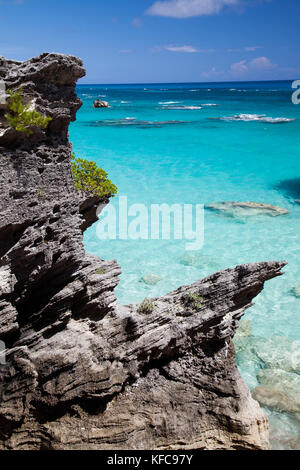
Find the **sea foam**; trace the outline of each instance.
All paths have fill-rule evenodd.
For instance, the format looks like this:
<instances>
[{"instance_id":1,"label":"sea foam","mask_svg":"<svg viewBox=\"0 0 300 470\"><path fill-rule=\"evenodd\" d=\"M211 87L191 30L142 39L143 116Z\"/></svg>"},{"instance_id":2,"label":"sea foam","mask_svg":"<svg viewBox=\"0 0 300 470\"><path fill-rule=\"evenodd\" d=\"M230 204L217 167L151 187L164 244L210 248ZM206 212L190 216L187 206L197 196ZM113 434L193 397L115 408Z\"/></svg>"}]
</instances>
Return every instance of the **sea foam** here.
<instances>
[{"instance_id":1,"label":"sea foam","mask_svg":"<svg viewBox=\"0 0 300 470\"><path fill-rule=\"evenodd\" d=\"M267 115L249 114L238 114L240 115L229 116L225 117L217 118L218 119L226 121L238 121L249 122L256 121L266 123L274 124L285 123L295 121L295 119L286 118L282 117L275 118L266 116Z\"/></svg>"}]
</instances>

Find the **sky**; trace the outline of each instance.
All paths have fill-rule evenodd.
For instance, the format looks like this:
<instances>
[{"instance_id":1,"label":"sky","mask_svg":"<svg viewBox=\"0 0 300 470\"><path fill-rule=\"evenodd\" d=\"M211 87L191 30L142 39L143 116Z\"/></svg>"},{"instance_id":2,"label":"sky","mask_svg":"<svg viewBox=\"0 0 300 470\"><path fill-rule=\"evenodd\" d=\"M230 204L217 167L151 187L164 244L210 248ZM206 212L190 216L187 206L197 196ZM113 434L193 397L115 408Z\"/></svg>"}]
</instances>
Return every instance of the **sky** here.
<instances>
[{"instance_id":1,"label":"sky","mask_svg":"<svg viewBox=\"0 0 300 470\"><path fill-rule=\"evenodd\" d=\"M17 60L26 60L45 52L59 52L80 56L88 73L80 82L93 84L128 83L166 83L300 79L300 57L299 34L300 0L294 0L75 0L0 0L0 55Z\"/></svg>"}]
</instances>

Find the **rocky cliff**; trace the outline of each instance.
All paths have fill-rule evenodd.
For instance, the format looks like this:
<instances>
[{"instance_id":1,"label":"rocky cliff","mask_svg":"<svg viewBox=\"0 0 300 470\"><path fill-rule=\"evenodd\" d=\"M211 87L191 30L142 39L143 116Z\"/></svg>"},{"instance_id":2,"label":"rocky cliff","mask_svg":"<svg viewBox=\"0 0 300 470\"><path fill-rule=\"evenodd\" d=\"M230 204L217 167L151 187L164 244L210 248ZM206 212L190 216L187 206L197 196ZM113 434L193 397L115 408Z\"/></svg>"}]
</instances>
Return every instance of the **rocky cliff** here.
<instances>
[{"instance_id":1,"label":"rocky cliff","mask_svg":"<svg viewBox=\"0 0 300 470\"><path fill-rule=\"evenodd\" d=\"M68 141L68 127L81 104L74 91L77 79L85 75L81 61L75 57L56 54L44 54L21 64L0 58L0 77L12 91L22 86L24 97L31 101L36 110L53 118L46 130L39 130L28 138L8 127L4 118L5 108L0 111L0 339L6 346L6 362L0 365L0 449L264 449L268 447L268 423L258 404L252 399L237 370L232 339L245 310L262 290L265 281L279 275L284 263L266 262L241 266L223 271L153 301L153 310L142 313L137 305L119 306L113 293L121 270L115 261L105 261L85 253L82 242L82 232L97 219L97 214L108 201L80 194L74 189L70 161L71 147Z\"/></svg>"}]
</instances>

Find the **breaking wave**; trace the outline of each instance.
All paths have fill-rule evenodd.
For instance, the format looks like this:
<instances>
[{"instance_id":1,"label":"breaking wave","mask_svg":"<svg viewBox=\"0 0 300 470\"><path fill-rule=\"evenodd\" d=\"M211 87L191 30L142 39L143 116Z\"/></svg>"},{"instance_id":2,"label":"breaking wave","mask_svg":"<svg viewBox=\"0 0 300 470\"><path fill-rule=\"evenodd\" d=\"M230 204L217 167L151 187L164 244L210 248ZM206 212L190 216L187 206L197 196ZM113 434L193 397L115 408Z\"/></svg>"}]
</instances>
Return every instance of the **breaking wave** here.
<instances>
[{"instance_id":1,"label":"breaking wave","mask_svg":"<svg viewBox=\"0 0 300 470\"><path fill-rule=\"evenodd\" d=\"M275 118L266 116L267 115L249 114L239 114L239 115L217 118L217 119L225 121L238 121L249 122L256 121L265 123L276 124L285 123L295 121L295 119L291 119L282 117Z\"/></svg>"},{"instance_id":2,"label":"breaking wave","mask_svg":"<svg viewBox=\"0 0 300 470\"><path fill-rule=\"evenodd\" d=\"M170 106L166 105L162 107L162 109L177 110L198 110L202 109L202 106L189 106L185 105L179 106Z\"/></svg>"}]
</instances>

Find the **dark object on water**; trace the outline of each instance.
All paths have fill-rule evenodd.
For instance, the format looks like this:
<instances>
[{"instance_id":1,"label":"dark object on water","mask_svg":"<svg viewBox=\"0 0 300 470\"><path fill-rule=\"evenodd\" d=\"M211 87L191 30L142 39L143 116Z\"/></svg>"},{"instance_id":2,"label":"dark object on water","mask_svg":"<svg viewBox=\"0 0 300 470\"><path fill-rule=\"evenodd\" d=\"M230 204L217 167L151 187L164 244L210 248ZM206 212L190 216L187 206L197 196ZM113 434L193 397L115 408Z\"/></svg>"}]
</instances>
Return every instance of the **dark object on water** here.
<instances>
[{"instance_id":1,"label":"dark object on water","mask_svg":"<svg viewBox=\"0 0 300 470\"><path fill-rule=\"evenodd\" d=\"M103 101L99 99L94 101L93 106L95 108L107 108L109 107L109 103L105 101Z\"/></svg>"}]
</instances>

